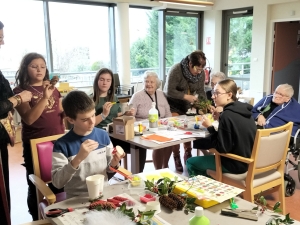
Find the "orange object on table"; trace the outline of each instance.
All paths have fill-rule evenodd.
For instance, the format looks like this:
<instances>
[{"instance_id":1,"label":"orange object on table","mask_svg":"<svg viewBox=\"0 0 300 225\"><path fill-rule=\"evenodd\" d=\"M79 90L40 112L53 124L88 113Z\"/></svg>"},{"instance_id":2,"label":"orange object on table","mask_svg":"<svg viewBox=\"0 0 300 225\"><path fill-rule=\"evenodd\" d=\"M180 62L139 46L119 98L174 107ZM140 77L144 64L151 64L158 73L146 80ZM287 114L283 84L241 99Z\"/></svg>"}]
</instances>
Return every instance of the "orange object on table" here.
<instances>
[{"instance_id":1,"label":"orange object on table","mask_svg":"<svg viewBox=\"0 0 300 225\"><path fill-rule=\"evenodd\" d=\"M143 136L144 139L149 140L153 140L161 142L165 142L168 141L173 140L173 138L169 138L155 134L154 134L147 136Z\"/></svg>"}]
</instances>

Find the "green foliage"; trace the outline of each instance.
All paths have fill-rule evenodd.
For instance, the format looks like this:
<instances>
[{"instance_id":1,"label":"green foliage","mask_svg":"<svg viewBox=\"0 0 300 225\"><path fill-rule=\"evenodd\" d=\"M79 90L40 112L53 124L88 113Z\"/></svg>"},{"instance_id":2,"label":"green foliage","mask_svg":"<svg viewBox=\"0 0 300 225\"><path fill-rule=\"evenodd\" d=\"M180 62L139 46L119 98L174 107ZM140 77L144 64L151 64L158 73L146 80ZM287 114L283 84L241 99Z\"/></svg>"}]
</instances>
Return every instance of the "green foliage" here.
<instances>
[{"instance_id":1,"label":"green foliage","mask_svg":"<svg viewBox=\"0 0 300 225\"><path fill-rule=\"evenodd\" d=\"M194 106L197 110L198 113L200 109L201 113L202 111L202 114L207 114L205 113L209 112L210 107L211 105L211 101L206 99L207 98L203 98L203 96L200 96L198 100L193 104L193 108Z\"/></svg>"},{"instance_id":2,"label":"green foliage","mask_svg":"<svg viewBox=\"0 0 300 225\"><path fill-rule=\"evenodd\" d=\"M97 71L101 68L105 67L105 63L101 61L97 61L93 63L91 67L92 72L93 71Z\"/></svg>"},{"instance_id":3,"label":"green foliage","mask_svg":"<svg viewBox=\"0 0 300 225\"><path fill-rule=\"evenodd\" d=\"M192 51L196 50L197 26L197 19L194 17L168 16L166 18L166 66L169 67L175 63L179 62L187 55ZM149 26L146 37L139 39L133 43L130 50L131 68L157 68L159 65L159 38L158 11L151 11L147 13ZM138 75L137 73L132 75Z\"/></svg>"},{"instance_id":4,"label":"green foliage","mask_svg":"<svg viewBox=\"0 0 300 225\"><path fill-rule=\"evenodd\" d=\"M285 224L283 225L293 224L294 222L294 220L290 218L289 214L286 214L284 219L279 218L279 215L272 215L273 219L267 222L266 225L278 225ZM260 210L262 214L263 213L267 210L267 202L264 196L262 196L262 193L260 193L254 203L258 205L251 210ZM276 202L276 203L273 208L273 212L277 212L277 213L281 212L280 206L280 202Z\"/></svg>"}]
</instances>

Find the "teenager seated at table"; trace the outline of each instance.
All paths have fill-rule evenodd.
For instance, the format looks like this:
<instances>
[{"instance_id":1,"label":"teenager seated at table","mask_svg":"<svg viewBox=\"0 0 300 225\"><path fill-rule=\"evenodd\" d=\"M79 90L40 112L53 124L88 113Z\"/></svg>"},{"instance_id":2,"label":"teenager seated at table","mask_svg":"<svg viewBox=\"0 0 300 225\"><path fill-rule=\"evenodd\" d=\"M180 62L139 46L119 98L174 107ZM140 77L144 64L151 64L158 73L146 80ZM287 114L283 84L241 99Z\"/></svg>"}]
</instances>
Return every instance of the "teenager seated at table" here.
<instances>
[{"instance_id":1,"label":"teenager seated at table","mask_svg":"<svg viewBox=\"0 0 300 225\"><path fill-rule=\"evenodd\" d=\"M151 110L152 102L156 102L156 108L158 111L159 118L164 118L172 116L168 102L164 94L159 88L161 83L156 73L152 71L146 71L144 74L144 88L133 95L129 103L129 106L134 108L137 110L134 112L137 121L141 120L148 119L149 113L150 108ZM168 164L171 153L172 153L173 147L165 147L167 148L157 150L153 150L152 156L154 165L156 169L168 168Z\"/></svg>"},{"instance_id":2,"label":"teenager seated at table","mask_svg":"<svg viewBox=\"0 0 300 225\"><path fill-rule=\"evenodd\" d=\"M288 84L281 84L275 89L274 93L263 98L254 106L252 110L253 116L256 122L259 129L268 128L278 127L283 125L291 121L293 124L292 136L294 136L300 124L300 105L297 100L293 98L294 92L293 87Z\"/></svg>"},{"instance_id":3,"label":"teenager seated at table","mask_svg":"<svg viewBox=\"0 0 300 225\"><path fill-rule=\"evenodd\" d=\"M223 111L219 117L219 125L217 130L213 127L211 122L207 117L203 116L203 121L202 125L207 128L211 135L206 147L207 149L214 148L221 153L230 153L249 158L251 155L253 145L256 133L256 125L251 112L252 106L238 101L236 96L237 92L237 87L235 82L231 79L226 79L221 81L216 85L212 94L212 98L217 107L223 107ZM187 160L187 169L190 176L195 175L202 175L207 176L206 171L207 169L216 170L215 159L214 155L208 155L206 156L192 157ZM228 172L236 174L240 174L246 172L248 168L247 164L223 157L221 157L222 169L223 172Z\"/></svg>"},{"instance_id":4,"label":"teenager seated at table","mask_svg":"<svg viewBox=\"0 0 300 225\"><path fill-rule=\"evenodd\" d=\"M88 176L96 174L104 174L106 183L115 173L109 168L110 166L116 169L119 167L119 161L125 156L125 152L120 158L117 154L112 154L112 144L106 131L94 127L95 123L95 105L91 98L85 93L81 91L72 91L63 99L62 104L67 120L74 126L70 131L55 142L53 150L52 169L52 182L55 187L60 188L64 187L66 193L68 198L76 196L88 191L87 188L85 178Z\"/></svg>"},{"instance_id":5,"label":"teenager seated at table","mask_svg":"<svg viewBox=\"0 0 300 225\"><path fill-rule=\"evenodd\" d=\"M94 92L93 99L95 103L96 115L95 126L102 129L110 123L112 123L114 118L122 115L133 116L134 108L122 114L120 104L116 95L114 94L115 92L114 76L111 70L106 68L101 68L97 73L94 80L93 88ZM111 137L110 138L114 146L120 145L128 155L130 152L130 143ZM139 172L143 172L145 164L146 158L146 149L135 147L139 149L139 161L140 163Z\"/></svg>"},{"instance_id":6,"label":"teenager seated at table","mask_svg":"<svg viewBox=\"0 0 300 225\"><path fill-rule=\"evenodd\" d=\"M210 82L212 90L206 91L206 95L207 99L211 101L211 112L213 116L214 117L224 110L223 109L222 107L215 107L215 104L212 98L212 94L214 90L215 85L220 81L225 79L226 77L226 75L222 72L212 72L210 76ZM207 147L206 143L207 141L209 142L211 140L206 140L206 138L204 138L197 142L194 141L192 146L198 150L202 150L200 151L204 154L202 155L210 155L210 153L207 149L206 147Z\"/></svg>"}]
</instances>

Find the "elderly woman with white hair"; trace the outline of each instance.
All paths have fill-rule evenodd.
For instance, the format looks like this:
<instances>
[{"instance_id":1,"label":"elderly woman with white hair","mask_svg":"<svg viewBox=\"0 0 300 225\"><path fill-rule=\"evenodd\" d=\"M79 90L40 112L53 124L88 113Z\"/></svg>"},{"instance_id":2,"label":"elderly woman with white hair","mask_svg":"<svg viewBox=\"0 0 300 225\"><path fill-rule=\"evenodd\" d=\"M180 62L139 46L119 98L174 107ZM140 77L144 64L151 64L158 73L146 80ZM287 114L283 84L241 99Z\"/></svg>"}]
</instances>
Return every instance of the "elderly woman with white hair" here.
<instances>
[{"instance_id":1,"label":"elderly woman with white hair","mask_svg":"<svg viewBox=\"0 0 300 225\"><path fill-rule=\"evenodd\" d=\"M168 102L163 92L163 91L157 89L160 87L161 82L158 76L155 72L151 71L146 71L144 74L144 89L137 92L131 97L129 104L131 107L135 109L135 117L137 121L141 120L148 119L148 115L152 105L152 101L156 103L156 109L158 110L159 118L171 117L172 116ZM157 150L153 150L152 156L154 165L156 169L168 168L168 163L170 156L172 152L172 147L168 147L166 148Z\"/></svg>"},{"instance_id":2,"label":"elderly woman with white hair","mask_svg":"<svg viewBox=\"0 0 300 225\"><path fill-rule=\"evenodd\" d=\"M293 126L292 136L294 136L300 124L300 105L297 100L293 98L294 92L293 87L288 84L281 84L275 89L274 93L263 98L254 106L252 110L253 116L257 123L258 128L269 128L281 126L289 122L290 121L294 123Z\"/></svg>"},{"instance_id":3,"label":"elderly woman with white hair","mask_svg":"<svg viewBox=\"0 0 300 225\"><path fill-rule=\"evenodd\" d=\"M216 84L220 81L226 79L226 75L222 72L212 72L210 76L210 80L211 90L207 91L206 92L207 99L211 101L212 102L212 106L215 106L214 102L212 98L212 91L213 91Z\"/></svg>"}]
</instances>

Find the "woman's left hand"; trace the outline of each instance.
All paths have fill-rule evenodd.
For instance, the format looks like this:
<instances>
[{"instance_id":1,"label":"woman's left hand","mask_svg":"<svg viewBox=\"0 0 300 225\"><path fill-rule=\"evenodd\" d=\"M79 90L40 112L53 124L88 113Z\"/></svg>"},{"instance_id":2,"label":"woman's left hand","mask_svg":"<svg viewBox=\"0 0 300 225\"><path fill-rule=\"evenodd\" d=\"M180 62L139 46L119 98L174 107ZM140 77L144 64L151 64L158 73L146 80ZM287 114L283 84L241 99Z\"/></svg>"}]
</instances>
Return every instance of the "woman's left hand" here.
<instances>
[{"instance_id":1,"label":"woman's left hand","mask_svg":"<svg viewBox=\"0 0 300 225\"><path fill-rule=\"evenodd\" d=\"M204 115L202 116L203 120L202 118L203 123L202 121L202 126L204 126L206 128L212 126L211 120Z\"/></svg>"}]
</instances>

